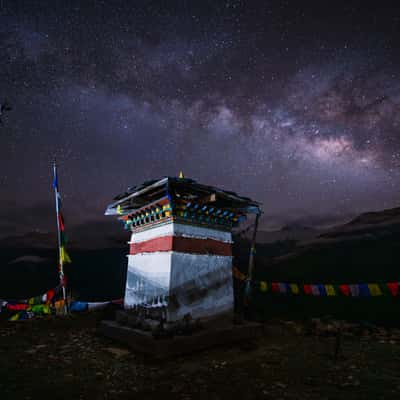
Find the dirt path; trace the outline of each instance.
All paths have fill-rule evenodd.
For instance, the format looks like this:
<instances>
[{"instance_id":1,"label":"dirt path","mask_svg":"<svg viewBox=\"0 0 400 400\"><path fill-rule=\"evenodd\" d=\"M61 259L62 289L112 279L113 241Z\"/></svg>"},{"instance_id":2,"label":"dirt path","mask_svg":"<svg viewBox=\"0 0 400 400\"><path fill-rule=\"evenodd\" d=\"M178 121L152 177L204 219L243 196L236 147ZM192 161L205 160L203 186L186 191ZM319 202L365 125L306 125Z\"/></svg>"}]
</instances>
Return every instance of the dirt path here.
<instances>
[{"instance_id":1,"label":"dirt path","mask_svg":"<svg viewBox=\"0 0 400 400\"><path fill-rule=\"evenodd\" d=\"M305 336L301 331L301 326L279 322L268 324L265 337L250 346L213 349L199 354L157 362L146 360L113 342L98 336L96 332L96 317L87 315L67 319L53 318L16 323L0 322L0 399L95 399L160 398L160 396L177 399L224 399L232 398L247 399L260 398L283 399L400 399L400 337L392 332L386 331L378 335L348 336L343 340L342 357L335 363L332 358L334 345L333 338L324 338L313 335Z\"/></svg>"}]
</instances>

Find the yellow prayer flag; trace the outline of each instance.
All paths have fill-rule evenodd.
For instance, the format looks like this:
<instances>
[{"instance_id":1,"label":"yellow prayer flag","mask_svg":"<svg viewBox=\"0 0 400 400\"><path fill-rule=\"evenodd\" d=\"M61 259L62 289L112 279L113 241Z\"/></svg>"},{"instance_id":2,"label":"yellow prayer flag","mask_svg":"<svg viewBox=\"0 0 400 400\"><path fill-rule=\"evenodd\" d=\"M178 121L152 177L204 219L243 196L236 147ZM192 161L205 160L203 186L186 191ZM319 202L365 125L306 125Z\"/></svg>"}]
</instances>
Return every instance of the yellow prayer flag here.
<instances>
[{"instance_id":1,"label":"yellow prayer flag","mask_svg":"<svg viewBox=\"0 0 400 400\"><path fill-rule=\"evenodd\" d=\"M31 305L35 304L35 298L33 297L28 299L28 304Z\"/></svg>"},{"instance_id":2,"label":"yellow prayer flag","mask_svg":"<svg viewBox=\"0 0 400 400\"><path fill-rule=\"evenodd\" d=\"M60 251L60 258L61 262L65 264L67 263L71 263L71 260L68 254L63 246L61 246Z\"/></svg>"},{"instance_id":3,"label":"yellow prayer flag","mask_svg":"<svg viewBox=\"0 0 400 400\"><path fill-rule=\"evenodd\" d=\"M334 285L326 284L325 287L327 295L328 296L334 296L336 295L335 290L333 286Z\"/></svg>"},{"instance_id":4,"label":"yellow prayer flag","mask_svg":"<svg viewBox=\"0 0 400 400\"><path fill-rule=\"evenodd\" d=\"M51 314L51 310L49 305L47 304L45 305L43 305L43 314Z\"/></svg>"},{"instance_id":5,"label":"yellow prayer flag","mask_svg":"<svg viewBox=\"0 0 400 400\"><path fill-rule=\"evenodd\" d=\"M290 286L291 292L294 294L299 294L299 288L297 284L291 283Z\"/></svg>"},{"instance_id":6,"label":"yellow prayer flag","mask_svg":"<svg viewBox=\"0 0 400 400\"><path fill-rule=\"evenodd\" d=\"M117 214L120 214L118 215L122 214L122 212L121 205L118 205L117 208Z\"/></svg>"},{"instance_id":7,"label":"yellow prayer flag","mask_svg":"<svg viewBox=\"0 0 400 400\"><path fill-rule=\"evenodd\" d=\"M260 289L263 293L264 292L268 291L268 286L267 282L261 281L260 284Z\"/></svg>"},{"instance_id":8,"label":"yellow prayer flag","mask_svg":"<svg viewBox=\"0 0 400 400\"><path fill-rule=\"evenodd\" d=\"M8 320L12 321L16 321L19 320L19 313L18 313L14 315Z\"/></svg>"},{"instance_id":9,"label":"yellow prayer flag","mask_svg":"<svg viewBox=\"0 0 400 400\"><path fill-rule=\"evenodd\" d=\"M368 284L368 286L371 296L381 296L382 294L382 292L378 284Z\"/></svg>"}]
</instances>

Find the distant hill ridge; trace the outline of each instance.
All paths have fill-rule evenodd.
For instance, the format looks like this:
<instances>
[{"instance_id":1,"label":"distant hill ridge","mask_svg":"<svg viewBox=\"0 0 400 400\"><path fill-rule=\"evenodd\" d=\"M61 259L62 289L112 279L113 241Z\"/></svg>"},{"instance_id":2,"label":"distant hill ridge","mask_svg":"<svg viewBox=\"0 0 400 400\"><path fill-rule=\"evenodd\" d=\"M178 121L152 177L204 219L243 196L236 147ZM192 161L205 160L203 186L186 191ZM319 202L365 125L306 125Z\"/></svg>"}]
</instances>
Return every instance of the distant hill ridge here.
<instances>
[{"instance_id":1,"label":"distant hill ridge","mask_svg":"<svg viewBox=\"0 0 400 400\"><path fill-rule=\"evenodd\" d=\"M115 221L94 221L76 226L72 226L66 230L67 242L67 248L80 249L113 248L126 246L129 238L129 233L122 228L121 224ZM57 233L55 229L54 232L41 232L35 231L26 233L22 235L16 235L10 236L0 239L0 248L36 249L57 249Z\"/></svg>"},{"instance_id":2,"label":"distant hill ridge","mask_svg":"<svg viewBox=\"0 0 400 400\"><path fill-rule=\"evenodd\" d=\"M380 211L363 213L346 224L334 227L319 235L320 238L332 238L348 236L355 236L368 233L373 234L379 231L394 231L400 230L400 207Z\"/></svg>"},{"instance_id":3,"label":"distant hill ridge","mask_svg":"<svg viewBox=\"0 0 400 400\"><path fill-rule=\"evenodd\" d=\"M284 225L281 229L273 231L265 231L261 230L257 232L257 242L262 243L273 243L277 241L290 240L304 240L313 238L318 236L321 232L321 230L307 226L305 226L298 224L291 225Z\"/></svg>"},{"instance_id":4,"label":"distant hill ridge","mask_svg":"<svg viewBox=\"0 0 400 400\"><path fill-rule=\"evenodd\" d=\"M381 235L390 232L400 230L400 207L373 212L368 212L361 214L347 223L328 229L320 229L296 223L286 225L275 231L258 230L257 237L257 243L273 243L279 241L291 240L298 241L300 246L308 246L314 244L321 244L332 240L358 238L363 235ZM80 248L85 249L124 247L129 239L129 232L124 231L119 223L114 221L93 221L82 225L72 227L67 231L68 243L68 248ZM0 239L0 248L24 248L57 249L57 239L56 232L38 232L34 231L21 235L14 235Z\"/></svg>"}]
</instances>

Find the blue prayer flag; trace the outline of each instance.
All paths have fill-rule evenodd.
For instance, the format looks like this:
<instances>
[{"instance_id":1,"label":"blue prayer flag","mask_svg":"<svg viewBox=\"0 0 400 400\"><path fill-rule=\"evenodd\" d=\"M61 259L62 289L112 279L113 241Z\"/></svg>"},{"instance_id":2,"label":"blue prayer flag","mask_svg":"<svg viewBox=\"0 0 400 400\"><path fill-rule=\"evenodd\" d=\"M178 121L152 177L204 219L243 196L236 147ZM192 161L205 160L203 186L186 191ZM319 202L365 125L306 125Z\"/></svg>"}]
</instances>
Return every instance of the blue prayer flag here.
<instances>
[{"instance_id":1,"label":"blue prayer flag","mask_svg":"<svg viewBox=\"0 0 400 400\"><path fill-rule=\"evenodd\" d=\"M319 290L320 296L327 296L326 289L324 284L318 284L318 288Z\"/></svg>"},{"instance_id":2,"label":"blue prayer flag","mask_svg":"<svg viewBox=\"0 0 400 400\"><path fill-rule=\"evenodd\" d=\"M360 296L367 297L371 296L370 295L370 292L367 284L362 284L364 283L360 284L359 285L359 292Z\"/></svg>"},{"instance_id":3,"label":"blue prayer flag","mask_svg":"<svg viewBox=\"0 0 400 400\"><path fill-rule=\"evenodd\" d=\"M58 179L56 166L55 164L53 170L54 170L53 179L53 183L52 181L53 188L58 190Z\"/></svg>"}]
</instances>

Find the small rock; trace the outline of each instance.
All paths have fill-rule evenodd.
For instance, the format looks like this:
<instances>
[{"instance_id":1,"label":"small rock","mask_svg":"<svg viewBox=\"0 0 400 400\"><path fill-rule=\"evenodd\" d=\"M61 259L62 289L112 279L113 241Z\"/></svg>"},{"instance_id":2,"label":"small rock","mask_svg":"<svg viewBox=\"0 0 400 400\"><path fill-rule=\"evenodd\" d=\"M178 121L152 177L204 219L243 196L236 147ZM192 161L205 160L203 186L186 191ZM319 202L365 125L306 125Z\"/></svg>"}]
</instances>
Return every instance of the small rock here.
<instances>
[{"instance_id":1,"label":"small rock","mask_svg":"<svg viewBox=\"0 0 400 400\"><path fill-rule=\"evenodd\" d=\"M118 358L126 356L130 354L130 351L125 349L113 347L109 347L104 349L113 355Z\"/></svg>"}]
</instances>

